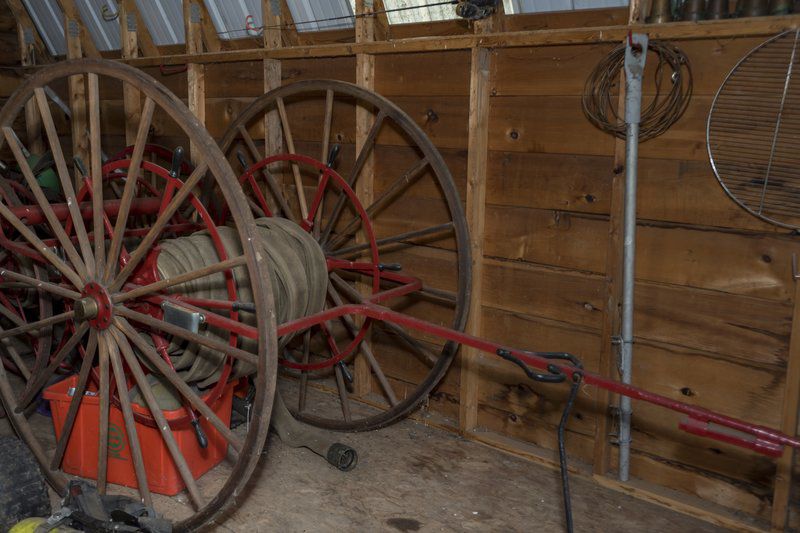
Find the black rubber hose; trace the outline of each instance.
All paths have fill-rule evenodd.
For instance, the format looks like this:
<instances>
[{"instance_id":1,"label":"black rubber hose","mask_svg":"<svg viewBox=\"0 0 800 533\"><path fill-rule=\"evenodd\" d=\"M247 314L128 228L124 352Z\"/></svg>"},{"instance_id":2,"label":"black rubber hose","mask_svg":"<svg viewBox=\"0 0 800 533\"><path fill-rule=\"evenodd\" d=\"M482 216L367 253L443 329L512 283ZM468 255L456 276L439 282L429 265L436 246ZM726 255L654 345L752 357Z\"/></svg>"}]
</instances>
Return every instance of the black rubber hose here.
<instances>
[{"instance_id":1,"label":"black rubber hose","mask_svg":"<svg viewBox=\"0 0 800 533\"><path fill-rule=\"evenodd\" d=\"M563 500L566 524L566 529L568 533L573 533L573 522L567 462L567 458L565 446L565 429L578 392L583 376L581 372L577 371L572 374L573 379L569 396L563 411L562 415L558 428L558 444L560 469L562 484L562 496Z\"/></svg>"}]
</instances>

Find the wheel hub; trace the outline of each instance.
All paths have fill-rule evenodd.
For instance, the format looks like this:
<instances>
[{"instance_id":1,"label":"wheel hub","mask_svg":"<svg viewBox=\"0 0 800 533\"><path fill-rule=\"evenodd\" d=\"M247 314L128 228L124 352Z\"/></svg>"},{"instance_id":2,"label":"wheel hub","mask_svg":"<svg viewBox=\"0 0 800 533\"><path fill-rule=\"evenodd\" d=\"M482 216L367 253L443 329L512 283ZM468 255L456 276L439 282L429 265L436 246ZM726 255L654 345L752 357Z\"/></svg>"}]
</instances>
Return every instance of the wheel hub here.
<instances>
[{"instance_id":1,"label":"wheel hub","mask_svg":"<svg viewBox=\"0 0 800 533\"><path fill-rule=\"evenodd\" d=\"M111 323L111 319L113 315L111 301L110 297L104 287L95 282L90 282L84 288L82 292L82 298L76 301L74 306L75 318L79 322L87 321L93 327L97 329L107 329Z\"/></svg>"}]
</instances>

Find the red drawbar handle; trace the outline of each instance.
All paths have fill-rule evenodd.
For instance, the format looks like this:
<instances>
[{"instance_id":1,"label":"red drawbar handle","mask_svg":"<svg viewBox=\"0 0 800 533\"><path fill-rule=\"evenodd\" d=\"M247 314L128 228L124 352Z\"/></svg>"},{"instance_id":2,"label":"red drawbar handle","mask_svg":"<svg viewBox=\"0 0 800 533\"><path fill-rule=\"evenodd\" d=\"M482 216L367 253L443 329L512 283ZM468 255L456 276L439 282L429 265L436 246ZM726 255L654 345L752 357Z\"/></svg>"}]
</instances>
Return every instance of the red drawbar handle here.
<instances>
[{"instance_id":1,"label":"red drawbar handle","mask_svg":"<svg viewBox=\"0 0 800 533\"><path fill-rule=\"evenodd\" d=\"M735 430L712 422L706 422L693 418L689 417L679 422L679 428L687 432L753 450L764 455L772 457L779 457L783 455L784 446L776 442L757 437L753 435Z\"/></svg>"}]
</instances>

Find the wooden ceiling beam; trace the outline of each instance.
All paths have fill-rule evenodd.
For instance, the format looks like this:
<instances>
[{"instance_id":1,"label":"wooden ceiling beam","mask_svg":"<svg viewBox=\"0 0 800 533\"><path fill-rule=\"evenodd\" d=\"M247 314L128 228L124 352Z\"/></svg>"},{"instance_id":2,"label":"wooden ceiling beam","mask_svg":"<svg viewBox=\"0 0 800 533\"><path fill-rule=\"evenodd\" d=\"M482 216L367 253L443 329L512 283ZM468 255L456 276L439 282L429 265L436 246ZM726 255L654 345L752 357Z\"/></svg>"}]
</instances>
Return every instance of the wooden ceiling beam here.
<instances>
[{"instance_id":1,"label":"wooden ceiling beam","mask_svg":"<svg viewBox=\"0 0 800 533\"><path fill-rule=\"evenodd\" d=\"M374 0L374 12L375 22L374 26L375 40L389 40L391 37L390 26L387 13L385 11L386 9L384 0Z\"/></svg>"},{"instance_id":2,"label":"wooden ceiling beam","mask_svg":"<svg viewBox=\"0 0 800 533\"><path fill-rule=\"evenodd\" d=\"M296 26L294 24L294 20L286 0L280 0L281 25L283 26L281 30L283 45L288 47L297 46L299 43L299 33Z\"/></svg>"},{"instance_id":3,"label":"wooden ceiling beam","mask_svg":"<svg viewBox=\"0 0 800 533\"><path fill-rule=\"evenodd\" d=\"M21 45L26 42L33 48L33 54L28 54L30 57L28 62L31 64L37 64L39 58L45 63L53 63L53 58L49 51L31 18L20 0L7 0L7 3L16 21L20 32L20 41ZM33 43L28 42L32 39Z\"/></svg>"},{"instance_id":4,"label":"wooden ceiling beam","mask_svg":"<svg viewBox=\"0 0 800 533\"><path fill-rule=\"evenodd\" d=\"M154 42L148 28L143 19L136 4L135 0L122 0L121 4L125 12L131 14L135 14L137 41L138 46L144 56L151 57L158 57L160 53L158 48Z\"/></svg>"},{"instance_id":5,"label":"wooden ceiling beam","mask_svg":"<svg viewBox=\"0 0 800 533\"><path fill-rule=\"evenodd\" d=\"M221 40L208 10L205 0L197 0L199 6L201 10L201 27L202 39L206 50L210 52L219 52L222 48Z\"/></svg>"},{"instance_id":6,"label":"wooden ceiling beam","mask_svg":"<svg viewBox=\"0 0 800 533\"><path fill-rule=\"evenodd\" d=\"M800 15L786 15L788 16L693 22L678 22L655 25L622 25L587 28L577 28L436 37L422 37L391 41L298 46L272 50L259 49L226 51L189 57L185 53L156 59L142 58L126 61L137 66L157 66L161 64L183 64L190 61L198 63L210 63L261 60L267 58L281 59L354 56L359 53L380 54L431 52L446 50L466 50L478 46L490 48L507 48L580 44L619 43L632 31L648 33L651 39L691 40L697 39L766 36L800 27Z\"/></svg>"},{"instance_id":7,"label":"wooden ceiling beam","mask_svg":"<svg viewBox=\"0 0 800 533\"><path fill-rule=\"evenodd\" d=\"M95 58L100 58L101 54L98 50L81 17L74 0L59 0L60 5L64 13L66 22L65 33L77 31L79 35L80 42L84 57ZM73 23L76 27L70 27Z\"/></svg>"}]
</instances>

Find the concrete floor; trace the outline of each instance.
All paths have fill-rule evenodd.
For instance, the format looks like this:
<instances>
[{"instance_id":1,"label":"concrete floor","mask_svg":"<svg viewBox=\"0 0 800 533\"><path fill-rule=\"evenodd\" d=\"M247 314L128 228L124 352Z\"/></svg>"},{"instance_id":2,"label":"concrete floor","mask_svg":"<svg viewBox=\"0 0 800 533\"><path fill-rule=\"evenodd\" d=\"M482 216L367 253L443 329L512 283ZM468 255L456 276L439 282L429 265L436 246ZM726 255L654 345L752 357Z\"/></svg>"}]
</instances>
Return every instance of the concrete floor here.
<instances>
[{"instance_id":1,"label":"concrete floor","mask_svg":"<svg viewBox=\"0 0 800 533\"><path fill-rule=\"evenodd\" d=\"M355 470L343 474L306 449L289 448L271 433L262 459L241 498L241 504L208 530L226 532L304 532L377 531L398 532L471 531L564 531L559 472L411 420L406 420L376 432L342 435L339 440L356 448L359 454L359 463ZM693 532L718 531L713 525L599 486L588 480L571 476L575 525L577 532L653 532L670 531ZM185 493L173 498L158 497L170 510L165 514L176 517L189 510ZM36 430L43 435L52 435L51 422L43 417ZM215 468L200 480L213 483L218 473ZM0 433L10 432L6 419L0 422ZM321 399L315 405L331 405Z\"/></svg>"},{"instance_id":2,"label":"concrete floor","mask_svg":"<svg viewBox=\"0 0 800 533\"><path fill-rule=\"evenodd\" d=\"M564 531L558 472L407 419L392 427L375 432L344 436L344 441L357 448L360 458L358 468L346 474L338 471L307 450L288 448L272 435L264 458L249 485L249 493L243 503L214 531L290 531L294 532L341 531L521 531ZM605 532L677 531L688 532L717 531L715 527L695 519L599 486L587 480L572 477L575 530Z\"/></svg>"}]
</instances>

